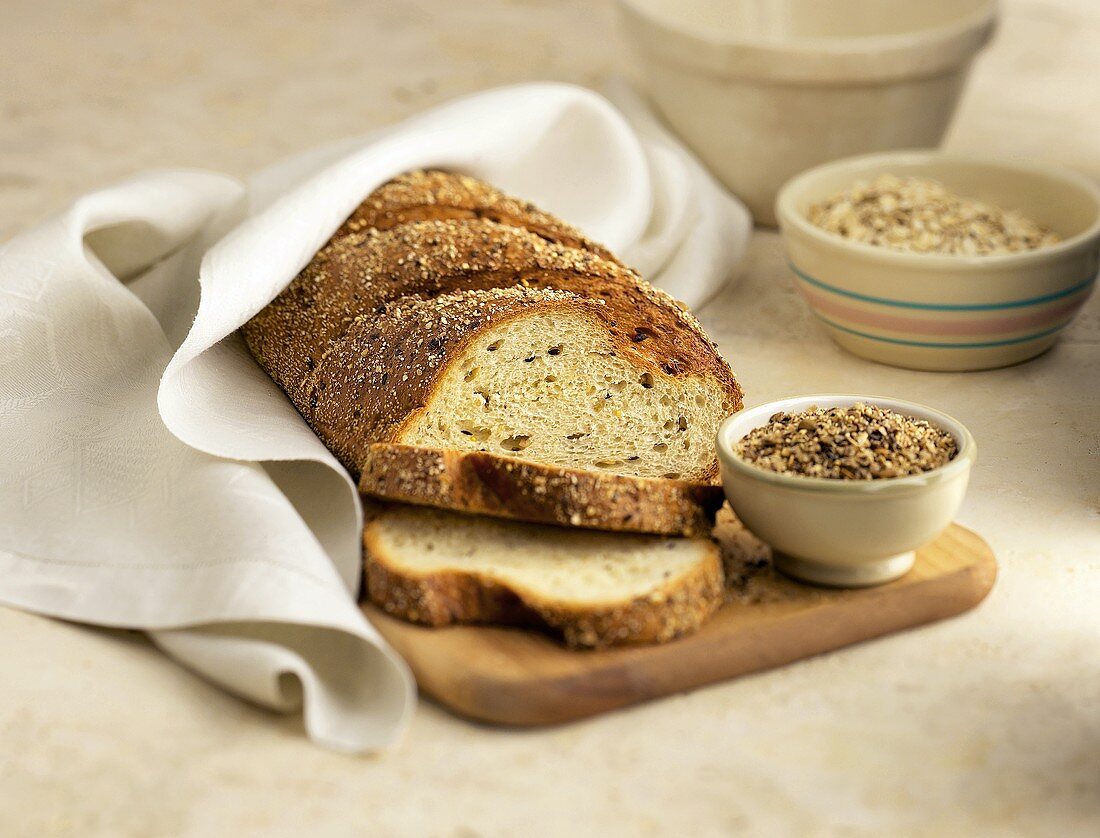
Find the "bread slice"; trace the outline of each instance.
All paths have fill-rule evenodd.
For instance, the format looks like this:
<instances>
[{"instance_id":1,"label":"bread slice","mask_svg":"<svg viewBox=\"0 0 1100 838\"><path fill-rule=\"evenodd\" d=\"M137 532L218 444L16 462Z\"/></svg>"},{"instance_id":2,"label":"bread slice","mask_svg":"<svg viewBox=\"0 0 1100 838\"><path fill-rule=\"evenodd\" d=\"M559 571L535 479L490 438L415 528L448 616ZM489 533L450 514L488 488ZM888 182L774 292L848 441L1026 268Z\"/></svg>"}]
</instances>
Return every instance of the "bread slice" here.
<instances>
[{"instance_id":1,"label":"bread slice","mask_svg":"<svg viewBox=\"0 0 1100 838\"><path fill-rule=\"evenodd\" d=\"M718 548L710 539L687 539L605 533L519 523L397 504L380 511L363 530L369 598L385 611L411 621L437 627L460 622L542 626L561 634L569 646L580 647L667 641L696 630L723 602L722 568Z\"/></svg>"},{"instance_id":2,"label":"bread slice","mask_svg":"<svg viewBox=\"0 0 1100 838\"><path fill-rule=\"evenodd\" d=\"M360 492L368 497L530 522L614 531L683 536L707 536L725 497L720 486L682 481L633 477L559 467L482 451L469 452L398 444L379 443L370 446L359 482Z\"/></svg>"}]
</instances>

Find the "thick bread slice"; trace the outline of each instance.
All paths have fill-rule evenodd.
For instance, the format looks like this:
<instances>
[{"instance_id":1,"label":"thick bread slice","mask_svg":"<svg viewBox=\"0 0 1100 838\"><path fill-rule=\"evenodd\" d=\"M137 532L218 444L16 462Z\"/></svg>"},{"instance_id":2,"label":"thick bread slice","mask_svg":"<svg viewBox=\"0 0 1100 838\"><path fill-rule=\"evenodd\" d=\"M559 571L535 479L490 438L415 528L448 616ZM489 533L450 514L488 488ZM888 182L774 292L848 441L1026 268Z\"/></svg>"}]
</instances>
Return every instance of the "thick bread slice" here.
<instances>
[{"instance_id":1,"label":"thick bread slice","mask_svg":"<svg viewBox=\"0 0 1100 838\"><path fill-rule=\"evenodd\" d=\"M606 303L560 291L514 288L462 292L429 299L406 298L376 315L359 318L344 337L333 345L307 380L297 406L322 439L354 474L358 475L374 442L393 442L469 451L484 450L562 466L637 476L710 481L717 469L712 441L719 422L730 412L729 390L710 376L667 373L645 348L618 338L607 321L615 316Z\"/></svg>"},{"instance_id":2,"label":"thick bread slice","mask_svg":"<svg viewBox=\"0 0 1100 838\"><path fill-rule=\"evenodd\" d=\"M601 530L683 536L707 536L713 528L716 512L725 500L720 486L674 480L642 478L565 468L479 451L471 452L382 443L370 446L359 484L360 493L374 498L530 522Z\"/></svg>"},{"instance_id":3,"label":"thick bread slice","mask_svg":"<svg viewBox=\"0 0 1100 838\"><path fill-rule=\"evenodd\" d=\"M569 646L594 647L637 642L664 642L696 630L723 602L722 570L718 547L708 539L686 539L602 533L517 523L408 506L394 506L381 511L363 530L369 599L386 611L404 619L437 627L462 622L544 626L561 633Z\"/></svg>"}]
</instances>

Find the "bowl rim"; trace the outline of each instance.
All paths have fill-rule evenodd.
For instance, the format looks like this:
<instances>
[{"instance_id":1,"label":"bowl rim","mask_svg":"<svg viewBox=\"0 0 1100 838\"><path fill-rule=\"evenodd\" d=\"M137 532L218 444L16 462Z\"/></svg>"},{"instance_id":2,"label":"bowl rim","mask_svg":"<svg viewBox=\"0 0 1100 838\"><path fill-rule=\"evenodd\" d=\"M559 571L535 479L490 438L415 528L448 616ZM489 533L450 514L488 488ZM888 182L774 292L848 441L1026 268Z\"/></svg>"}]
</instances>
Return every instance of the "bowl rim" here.
<instances>
[{"instance_id":1,"label":"bowl rim","mask_svg":"<svg viewBox=\"0 0 1100 838\"><path fill-rule=\"evenodd\" d=\"M722 465L755 480L792 490L856 496L865 495L893 495L926 490L969 471L977 458L977 444L969 429L961 422L948 414L923 404L884 396L843 393L818 393L773 400L732 414L720 424L716 438L716 447ZM917 475L875 480L848 480L797 475L774 472L751 465L735 453L733 446L737 440L731 439L735 426L752 423L743 433L738 434L738 440L750 431L767 423L771 415L779 411L797 412L813 405L828 407L850 406L859 402L872 404L933 423L953 436L958 446L958 453L946 464Z\"/></svg>"},{"instance_id":2,"label":"bowl rim","mask_svg":"<svg viewBox=\"0 0 1100 838\"><path fill-rule=\"evenodd\" d=\"M840 56L868 52L876 54L928 49L988 26L999 14L1000 0L979 0L979 5L972 11L937 24L908 31L875 35L831 37L825 36L802 37L778 42L761 37L720 37L710 32L692 27L679 18L662 16L654 12L648 0L617 0L620 6L653 28L673 33L680 39L706 45L711 48L750 49L761 54L786 55L816 53L832 56Z\"/></svg>"},{"instance_id":3,"label":"bowl rim","mask_svg":"<svg viewBox=\"0 0 1100 838\"><path fill-rule=\"evenodd\" d=\"M1051 260L1100 238L1100 188L1087 177L1070 169L1050 164L938 151L934 149L906 149L849 156L816 166L799 173L781 186L775 201L775 214L782 234L791 228L830 248L876 261L911 268L997 268ZM899 165L916 166L930 162L944 162L999 170L1005 173L1037 175L1075 189L1092 200L1094 207L1094 219L1086 229L1053 245L1028 251L980 256L915 253L849 240L814 226L795 205L800 192L822 177L839 173L851 174L853 184L866 175L866 171L891 162Z\"/></svg>"}]
</instances>

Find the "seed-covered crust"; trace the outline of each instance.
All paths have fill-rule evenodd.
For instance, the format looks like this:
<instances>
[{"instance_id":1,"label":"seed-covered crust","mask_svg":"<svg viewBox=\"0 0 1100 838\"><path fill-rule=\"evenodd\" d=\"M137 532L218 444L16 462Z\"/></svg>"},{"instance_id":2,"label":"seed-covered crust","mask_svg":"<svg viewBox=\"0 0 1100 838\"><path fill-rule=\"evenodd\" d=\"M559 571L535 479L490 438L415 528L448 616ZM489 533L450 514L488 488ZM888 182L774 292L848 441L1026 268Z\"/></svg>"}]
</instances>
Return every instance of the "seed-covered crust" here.
<instances>
[{"instance_id":1,"label":"seed-covered crust","mask_svg":"<svg viewBox=\"0 0 1100 838\"><path fill-rule=\"evenodd\" d=\"M334 240L347 234L371 229L386 230L416 221L486 219L506 226L523 228L550 242L592 252L611 262L619 261L605 247L588 239L577 229L531 204L503 193L491 185L470 176L437 170L416 170L399 176L380 187L364 201L334 235Z\"/></svg>"},{"instance_id":2,"label":"seed-covered crust","mask_svg":"<svg viewBox=\"0 0 1100 838\"><path fill-rule=\"evenodd\" d=\"M505 323L528 312L563 311L589 317L599 325L604 304L565 292L539 289L509 288L460 292L429 299L406 296L379 314L359 317L344 337L331 347L303 385L300 411L323 441L356 477L373 442L397 441L403 428L425 408L447 363L460 355L474 337L488 328Z\"/></svg>"},{"instance_id":3,"label":"seed-covered crust","mask_svg":"<svg viewBox=\"0 0 1100 838\"><path fill-rule=\"evenodd\" d=\"M741 394L732 373L693 315L665 293L654 288L631 271L586 250L550 243L531 232L485 220L461 221L416 221L385 231L370 229L341 236L325 246L285 291L244 326L244 335L254 355L297 404L301 385L331 345L345 335L358 315L382 315L390 304L405 297L433 297L454 292L514 287L562 289L608 303L608 325L619 342L633 344L640 356L669 375L710 375L720 380L731 393L727 413L739 409Z\"/></svg>"},{"instance_id":4,"label":"seed-covered crust","mask_svg":"<svg viewBox=\"0 0 1100 838\"><path fill-rule=\"evenodd\" d=\"M642 478L566 468L483 452L463 452L407 445L381 443L370 446L359 484L360 492L370 497L530 522L613 531L701 537L709 534L725 495L719 486L679 480Z\"/></svg>"},{"instance_id":5,"label":"seed-covered crust","mask_svg":"<svg viewBox=\"0 0 1100 838\"><path fill-rule=\"evenodd\" d=\"M367 197L278 298L242 327L250 348L280 386L289 393L297 388L330 341L340 337L357 315L405 294L432 294L469 288L503 287L515 281L499 274L501 266L522 264L522 252L502 254L479 265L478 258L484 248L509 249L509 243L492 243L477 228L469 234L480 241L453 242L447 263L434 261L432 276L424 276L427 266L407 260L411 248L420 257L438 246L439 237L451 238L460 227L439 223L420 236L400 235L378 238L379 233L421 222L459 222L484 220L530 233L545 242L595 254L607 262L619 264L610 252L560 220L473 177L436 170L418 170L395 177ZM469 267L459 272L462 262Z\"/></svg>"},{"instance_id":6,"label":"seed-covered crust","mask_svg":"<svg viewBox=\"0 0 1100 838\"><path fill-rule=\"evenodd\" d=\"M709 540L700 540L700 547L707 552L702 562L648 594L623 603L570 608L510 588L480 575L453 571L417 575L407 574L390 562L378 536L376 519L363 530L368 598L386 612L406 620L435 627L466 623L543 627L561 635L567 645L584 649L624 644L666 642L697 630L722 604L724 597L721 560L717 546Z\"/></svg>"}]
</instances>

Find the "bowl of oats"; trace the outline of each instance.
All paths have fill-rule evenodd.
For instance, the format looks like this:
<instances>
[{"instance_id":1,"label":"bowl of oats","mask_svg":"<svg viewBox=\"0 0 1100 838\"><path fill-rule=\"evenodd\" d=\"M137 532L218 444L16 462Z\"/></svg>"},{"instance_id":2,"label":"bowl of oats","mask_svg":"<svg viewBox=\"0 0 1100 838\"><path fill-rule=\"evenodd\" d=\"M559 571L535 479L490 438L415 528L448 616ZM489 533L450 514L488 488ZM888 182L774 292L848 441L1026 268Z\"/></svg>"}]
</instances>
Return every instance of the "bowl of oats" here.
<instances>
[{"instance_id":1,"label":"bowl of oats","mask_svg":"<svg viewBox=\"0 0 1100 838\"><path fill-rule=\"evenodd\" d=\"M724 488L732 509L750 530L773 547L777 568L795 578L817 584L845 587L877 585L897 579L912 569L916 549L933 540L950 524L963 500L977 447L966 426L946 414L920 404L875 396L820 394L770 402L729 417L718 430L717 445Z\"/></svg>"},{"instance_id":2,"label":"bowl of oats","mask_svg":"<svg viewBox=\"0 0 1100 838\"><path fill-rule=\"evenodd\" d=\"M776 202L777 217L797 288L820 323L839 345L859 356L900 367L927 370L958 371L989 369L1025 361L1049 349L1087 300L1095 284L1100 258L1100 191L1092 181L1073 172L1034 163L994 160L930 151L909 151L864 155L813 168L785 184Z\"/></svg>"}]
</instances>

